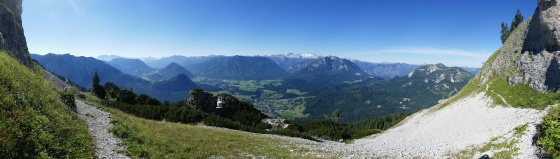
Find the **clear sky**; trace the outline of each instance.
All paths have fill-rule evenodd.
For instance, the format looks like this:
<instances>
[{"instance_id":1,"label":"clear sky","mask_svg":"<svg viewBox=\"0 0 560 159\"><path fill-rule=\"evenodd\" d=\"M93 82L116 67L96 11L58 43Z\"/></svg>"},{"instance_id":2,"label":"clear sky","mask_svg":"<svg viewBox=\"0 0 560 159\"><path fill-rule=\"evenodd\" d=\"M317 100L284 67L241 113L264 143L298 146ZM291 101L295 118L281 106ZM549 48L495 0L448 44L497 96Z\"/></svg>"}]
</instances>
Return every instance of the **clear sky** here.
<instances>
[{"instance_id":1,"label":"clear sky","mask_svg":"<svg viewBox=\"0 0 560 159\"><path fill-rule=\"evenodd\" d=\"M96 57L100 55L115 55L134 57L182 55L186 56L215 55L264 55L294 53L312 53L325 56L329 55L375 62L401 62L417 64L434 63L442 63L452 66L472 66L477 67L502 45L499 36L501 21L510 23L518 8L526 18L532 15L537 5L537 0L384 0L23 0L23 24L30 52L39 54L54 53L69 53L75 55Z\"/></svg>"}]
</instances>

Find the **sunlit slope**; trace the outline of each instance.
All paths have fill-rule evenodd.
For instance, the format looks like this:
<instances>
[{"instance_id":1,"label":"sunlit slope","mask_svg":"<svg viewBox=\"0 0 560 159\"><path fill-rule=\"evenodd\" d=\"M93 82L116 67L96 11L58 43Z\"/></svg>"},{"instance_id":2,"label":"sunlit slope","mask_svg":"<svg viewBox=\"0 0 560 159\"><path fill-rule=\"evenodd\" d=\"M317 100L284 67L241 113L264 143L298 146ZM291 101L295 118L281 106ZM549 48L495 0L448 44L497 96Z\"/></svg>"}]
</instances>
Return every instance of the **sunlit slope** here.
<instances>
[{"instance_id":1,"label":"sunlit slope","mask_svg":"<svg viewBox=\"0 0 560 159\"><path fill-rule=\"evenodd\" d=\"M24 66L4 52L0 52L0 115L0 148L0 158L41 158L45 157L58 158L92 158L94 151L92 145L92 140L88 133L87 125L81 120L65 105L61 101L60 91L42 77L38 65L35 66L36 70L32 70Z\"/></svg>"}]
</instances>

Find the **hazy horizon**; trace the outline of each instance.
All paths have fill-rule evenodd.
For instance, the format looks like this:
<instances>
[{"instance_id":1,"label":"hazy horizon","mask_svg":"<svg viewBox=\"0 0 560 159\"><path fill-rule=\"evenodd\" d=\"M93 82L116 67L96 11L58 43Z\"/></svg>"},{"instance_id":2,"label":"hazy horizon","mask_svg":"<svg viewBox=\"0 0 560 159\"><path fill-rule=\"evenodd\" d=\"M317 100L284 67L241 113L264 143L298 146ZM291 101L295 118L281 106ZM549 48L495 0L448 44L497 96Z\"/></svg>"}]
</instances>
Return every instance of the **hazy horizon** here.
<instances>
[{"instance_id":1,"label":"hazy horizon","mask_svg":"<svg viewBox=\"0 0 560 159\"><path fill-rule=\"evenodd\" d=\"M531 1L444 1L440 0L424 1L321 1L314 0L304 1L291 0L285 1L238 1L216 0L209 1L189 0L171 0L167 2L126 0L118 1L88 0L81 1L69 0L24 0L23 23L30 53L42 54L52 53L94 57L102 55L115 55L127 57L158 57L175 55L190 56L225 55L239 55L246 56L297 53L310 53L322 56L334 56L371 62L396 62L414 64L442 63L449 66L458 66L479 67L496 50L501 46L500 35L500 25L502 21L510 23L517 9L521 10L525 18L530 17L537 4Z\"/></svg>"}]
</instances>

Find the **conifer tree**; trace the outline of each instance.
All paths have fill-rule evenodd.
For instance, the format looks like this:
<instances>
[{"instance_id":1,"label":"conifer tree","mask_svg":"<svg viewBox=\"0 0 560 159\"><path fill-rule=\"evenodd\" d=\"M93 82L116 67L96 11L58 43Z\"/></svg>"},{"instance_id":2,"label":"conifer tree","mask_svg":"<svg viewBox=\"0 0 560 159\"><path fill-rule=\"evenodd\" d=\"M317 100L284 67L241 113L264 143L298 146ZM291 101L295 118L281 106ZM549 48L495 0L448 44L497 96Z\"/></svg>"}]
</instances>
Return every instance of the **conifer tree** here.
<instances>
[{"instance_id":1,"label":"conifer tree","mask_svg":"<svg viewBox=\"0 0 560 159\"><path fill-rule=\"evenodd\" d=\"M338 109L337 109L333 111L333 115L336 121L337 123L340 117L340 113Z\"/></svg>"},{"instance_id":2,"label":"conifer tree","mask_svg":"<svg viewBox=\"0 0 560 159\"><path fill-rule=\"evenodd\" d=\"M509 35L509 28L507 24L508 23L502 22L501 27L501 39L502 43L506 43L505 42L507 39Z\"/></svg>"},{"instance_id":3,"label":"conifer tree","mask_svg":"<svg viewBox=\"0 0 560 159\"><path fill-rule=\"evenodd\" d=\"M99 86L100 80L100 79L97 72L95 72L93 77L92 80L92 90L95 95L99 98L101 99L105 99L106 93L105 89L100 84Z\"/></svg>"},{"instance_id":4,"label":"conifer tree","mask_svg":"<svg viewBox=\"0 0 560 159\"><path fill-rule=\"evenodd\" d=\"M511 27L509 31L509 33L513 32L513 30L517 28L519 25L520 24L523 22L524 18L521 13L519 9L516 12L516 13L513 20L512 19Z\"/></svg>"},{"instance_id":5,"label":"conifer tree","mask_svg":"<svg viewBox=\"0 0 560 159\"><path fill-rule=\"evenodd\" d=\"M501 38L502 43L506 43L505 42L511 33L523 22L524 18L519 9L516 12L516 13L510 27L508 27L508 24L504 22L501 23L501 35L500 40Z\"/></svg>"}]
</instances>

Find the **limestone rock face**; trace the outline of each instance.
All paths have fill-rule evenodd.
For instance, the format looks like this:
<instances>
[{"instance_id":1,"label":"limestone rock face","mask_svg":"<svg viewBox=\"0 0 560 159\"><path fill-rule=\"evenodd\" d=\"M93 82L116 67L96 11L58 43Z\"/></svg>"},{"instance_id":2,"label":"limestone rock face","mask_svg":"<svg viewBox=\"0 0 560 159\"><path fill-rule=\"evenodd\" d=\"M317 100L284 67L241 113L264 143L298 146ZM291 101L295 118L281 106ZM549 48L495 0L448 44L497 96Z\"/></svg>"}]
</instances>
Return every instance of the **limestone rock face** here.
<instances>
[{"instance_id":1,"label":"limestone rock face","mask_svg":"<svg viewBox=\"0 0 560 159\"><path fill-rule=\"evenodd\" d=\"M541 92L550 91L557 91L560 87L560 69L559 65L560 53L560 5L554 0L539 0L537 8L533 16L525 20L510 36L504 44L486 63L479 76L474 78L481 78L480 84L486 83L491 76L503 77L511 84L528 84L533 90Z\"/></svg>"},{"instance_id":2,"label":"limestone rock face","mask_svg":"<svg viewBox=\"0 0 560 159\"><path fill-rule=\"evenodd\" d=\"M20 62L29 67L32 67L31 57L30 56L27 45L22 24L21 13L22 15L22 0L4 0L0 2L1 6L0 7L0 49L6 51L10 52L11 56L19 60Z\"/></svg>"},{"instance_id":3,"label":"limestone rock face","mask_svg":"<svg viewBox=\"0 0 560 159\"><path fill-rule=\"evenodd\" d=\"M521 58L517 64L523 76L523 82L529 84L534 90L543 92L549 90L556 91L560 86L560 71L558 63L560 48L560 5L554 0L539 0L538 7L535 12L529 25L526 38L523 42L522 52L528 55Z\"/></svg>"},{"instance_id":4,"label":"limestone rock face","mask_svg":"<svg viewBox=\"0 0 560 159\"><path fill-rule=\"evenodd\" d=\"M544 50L551 52L559 50L560 38L560 5L557 4L556 0L539 0L538 8L536 10L532 18L527 36L523 44L523 52L528 51L534 54L538 53Z\"/></svg>"}]
</instances>

